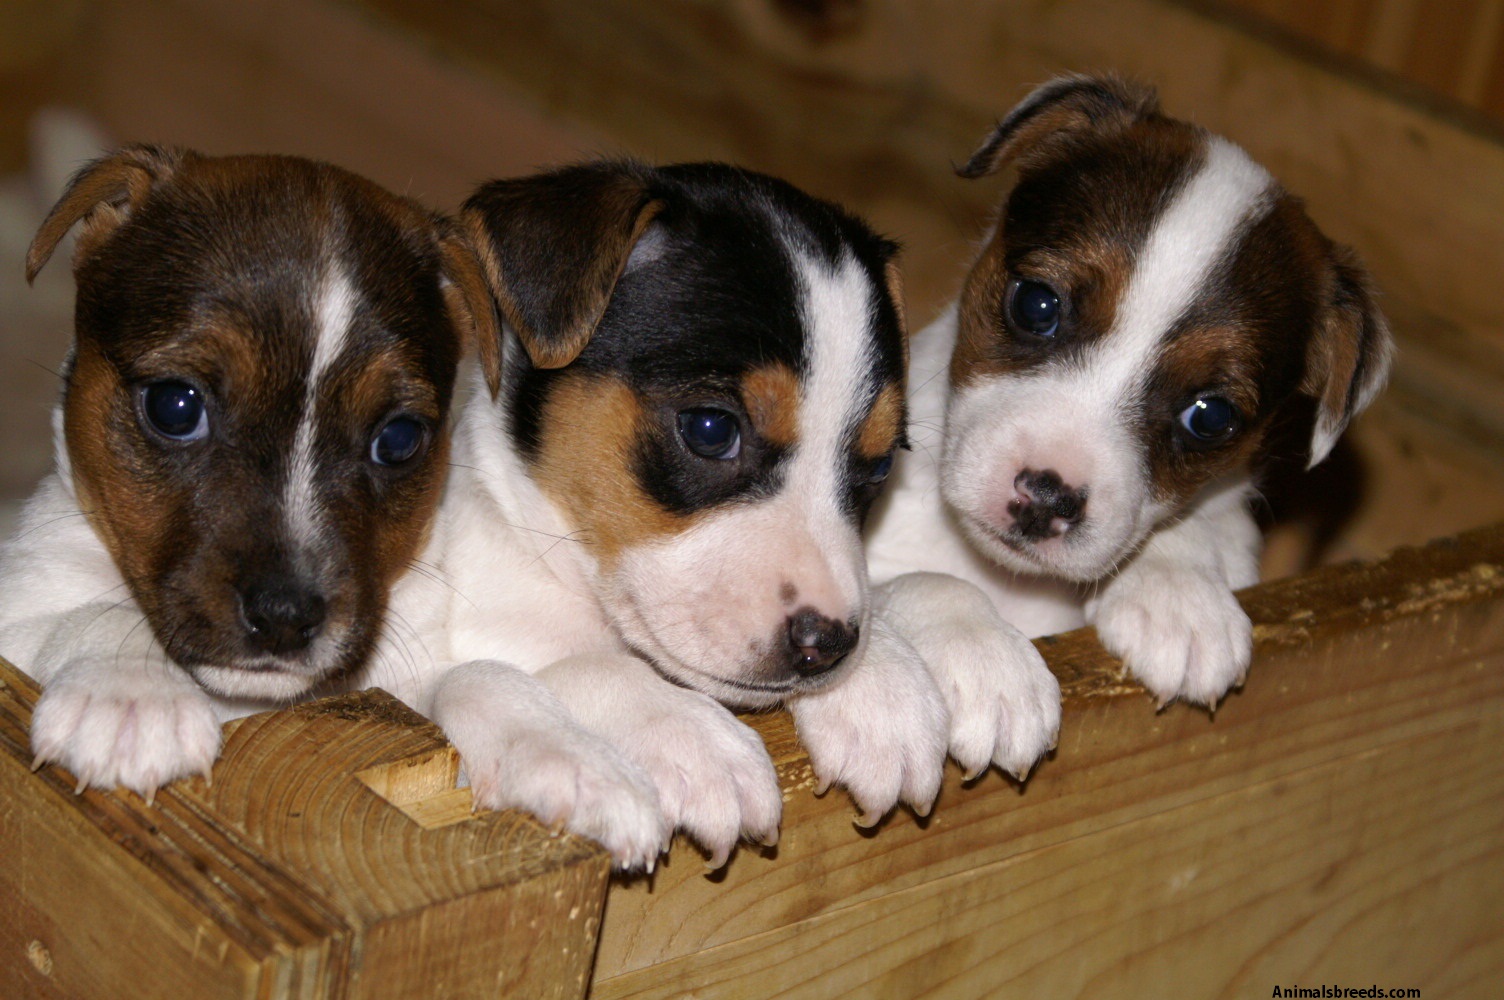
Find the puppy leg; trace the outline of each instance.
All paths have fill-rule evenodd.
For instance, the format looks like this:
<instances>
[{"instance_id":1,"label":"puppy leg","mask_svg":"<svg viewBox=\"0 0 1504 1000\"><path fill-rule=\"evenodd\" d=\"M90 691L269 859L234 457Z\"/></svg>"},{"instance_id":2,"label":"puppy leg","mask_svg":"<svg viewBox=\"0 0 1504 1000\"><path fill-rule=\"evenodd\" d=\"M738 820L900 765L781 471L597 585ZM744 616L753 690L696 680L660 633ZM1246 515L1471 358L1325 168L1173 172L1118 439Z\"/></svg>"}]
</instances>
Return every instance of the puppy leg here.
<instances>
[{"instance_id":1,"label":"puppy leg","mask_svg":"<svg viewBox=\"0 0 1504 1000\"><path fill-rule=\"evenodd\" d=\"M1119 657L1163 705L1177 698L1214 708L1229 689L1241 683L1251 660L1252 626L1232 591L1257 582L1261 537L1246 500L1247 487L1239 483L1207 497L1187 517L1154 533L1130 563L1103 584L1085 606L1087 621L1094 625L1105 647Z\"/></svg>"},{"instance_id":2,"label":"puppy leg","mask_svg":"<svg viewBox=\"0 0 1504 1000\"><path fill-rule=\"evenodd\" d=\"M968 582L945 574L920 572L899 577L874 589L874 617L887 622L914 647L932 673L950 711L950 752L970 778L994 764L1023 781L1037 760L1055 745L1061 720L1061 697L1058 682L1030 640L1002 618L986 595Z\"/></svg>"},{"instance_id":3,"label":"puppy leg","mask_svg":"<svg viewBox=\"0 0 1504 1000\"><path fill-rule=\"evenodd\" d=\"M167 658L140 611L129 604L86 605L40 622L23 622L6 630L6 634L44 629L48 634L26 666L44 685L32 722L31 739L38 763L55 762L74 772L80 792L87 786L130 788L150 800L158 787L191 774L208 774L220 747L220 729L211 698L185 671Z\"/></svg>"},{"instance_id":4,"label":"puppy leg","mask_svg":"<svg viewBox=\"0 0 1504 1000\"><path fill-rule=\"evenodd\" d=\"M709 695L670 684L639 658L621 655L577 655L551 664L538 675L585 725L608 738L652 777L669 824L682 829L710 853L710 868L723 867L739 838L775 844L783 799L776 772L761 738Z\"/></svg>"},{"instance_id":5,"label":"puppy leg","mask_svg":"<svg viewBox=\"0 0 1504 1000\"><path fill-rule=\"evenodd\" d=\"M440 680L432 696L429 713L460 753L476 806L498 809L515 807L529 811L546 823L598 841L611 853L619 869L651 868L670 834L650 777L605 740L583 728L541 682L517 669L495 661L473 661L451 668Z\"/></svg>"},{"instance_id":6,"label":"puppy leg","mask_svg":"<svg viewBox=\"0 0 1504 1000\"><path fill-rule=\"evenodd\" d=\"M919 653L883 619L875 614L868 617L866 644L844 678L831 688L790 699L788 706L819 782L818 795L834 783L846 788L861 811L856 825L866 828L874 825L901 800L921 815L928 815L941 785L951 716Z\"/></svg>"}]
</instances>

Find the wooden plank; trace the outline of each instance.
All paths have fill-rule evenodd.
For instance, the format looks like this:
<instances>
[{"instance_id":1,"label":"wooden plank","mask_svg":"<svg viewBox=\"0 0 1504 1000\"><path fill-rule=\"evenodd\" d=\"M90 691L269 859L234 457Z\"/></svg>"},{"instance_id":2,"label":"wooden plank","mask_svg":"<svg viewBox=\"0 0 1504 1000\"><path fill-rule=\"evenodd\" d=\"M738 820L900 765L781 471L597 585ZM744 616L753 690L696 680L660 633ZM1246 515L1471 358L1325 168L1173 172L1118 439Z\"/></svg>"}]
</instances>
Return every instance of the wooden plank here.
<instances>
[{"instance_id":1,"label":"wooden plank","mask_svg":"<svg viewBox=\"0 0 1504 1000\"><path fill-rule=\"evenodd\" d=\"M91 790L74 797L71 776L55 766L30 774L26 734L36 686L0 660L0 831L7 846L0 858L0 981L18 982L40 997L320 997L381 998L496 996L498 990L539 997L583 997L608 873L602 851L576 838L556 838L522 813L489 813L436 825L422 825L408 815L428 795L447 796L458 765L436 728L382 692L365 692L232 723L211 787L198 778L170 786L151 807L131 793Z\"/></svg>"},{"instance_id":2,"label":"wooden plank","mask_svg":"<svg viewBox=\"0 0 1504 1000\"><path fill-rule=\"evenodd\" d=\"M773 862L745 852L714 882L697 873L696 854L681 844L651 882L614 885L607 909L592 997L657 997L693 984L697 996L858 996L1099 995L1109 982L1115 995L1146 995L1173 982L1185 995L1234 997L1300 981L1421 987L1426 995L1491 995L1504 968L1504 926L1496 908L1504 893L1504 763L1497 751L1504 724L1504 531L1502 526L1393 556L1378 564L1337 567L1252 589L1243 599L1256 624L1257 652L1248 687L1209 718L1180 705L1158 714L1086 630L1040 643L1068 698L1060 748L1022 792L994 774L966 788L952 773L928 822L896 814L874 835L853 830L851 806L836 795L812 798L807 761L794 749L777 752L787 794L784 833ZM790 747L786 718L756 720L773 747Z\"/></svg>"}]
</instances>

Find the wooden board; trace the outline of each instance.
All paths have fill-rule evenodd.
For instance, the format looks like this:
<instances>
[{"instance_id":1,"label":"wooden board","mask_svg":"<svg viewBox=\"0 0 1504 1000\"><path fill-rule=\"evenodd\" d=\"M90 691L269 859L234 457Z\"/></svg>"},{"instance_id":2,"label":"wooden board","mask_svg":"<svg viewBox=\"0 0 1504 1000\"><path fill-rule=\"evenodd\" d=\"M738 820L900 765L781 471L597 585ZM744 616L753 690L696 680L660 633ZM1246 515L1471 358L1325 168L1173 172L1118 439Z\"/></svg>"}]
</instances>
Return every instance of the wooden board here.
<instances>
[{"instance_id":1,"label":"wooden board","mask_svg":"<svg viewBox=\"0 0 1504 1000\"><path fill-rule=\"evenodd\" d=\"M36 685L0 660L0 963L0 995L9 997L194 1000L225 998L478 998L498 995L569 998L584 995L608 867L603 851L574 837L555 838L529 817L515 813L470 816L468 791L453 793L457 759L434 727L380 691L332 699L231 724L211 788L199 778L174 784L148 805L132 793L91 790L75 797L72 777L56 766L30 773L27 731Z\"/></svg>"},{"instance_id":2,"label":"wooden board","mask_svg":"<svg viewBox=\"0 0 1504 1000\"><path fill-rule=\"evenodd\" d=\"M1504 526L1398 554L1378 564L1339 567L1253 589L1243 599L1258 629L1255 665L1246 688L1215 715L1176 705L1156 715L1147 694L1123 678L1088 630L1041 642L1068 698L1060 748L1021 791L994 773L967 787L951 774L934 815L924 823L899 813L870 835L852 829L853 809L840 795L811 796L812 777L782 715L759 720L785 780L787 813L775 859L743 851L722 877L706 879L697 853L681 844L652 881L616 884L608 901L592 998L700 997L1268 996L1276 984L1418 987L1424 996L1496 997L1504 962L1504 533Z\"/></svg>"},{"instance_id":3,"label":"wooden board","mask_svg":"<svg viewBox=\"0 0 1504 1000\"><path fill-rule=\"evenodd\" d=\"M1083 996L1247 996L1293 983L1420 988L1425 996L1492 997L1504 969L1504 615L1504 525L1365 564L1334 567L1246 592L1258 644L1250 684L1215 716L1175 705L1159 715L1087 630L1040 642L1067 695L1061 746L1022 790L993 773L966 787L952 773L930 820L899 814L865 834L839 792L815 799L809 765L783 714L756 717L786 789L783 837L775 851L742 850L724 873L707 879L700 856L682 842L653 877L614 884L601 925L591 997ZM336 699L244 721L231 729L211 788L194 779L164 791L151 808L130 793L71 793L71 777L54 766L30 773L24 732L36 688L5 665L0 671L0 980L33 997L402 997L583 995L606 873L602 853L511 813L469 817L464 793L453 793L454 758L432 727L380 692Z\"/></svg>"}]
</instances>

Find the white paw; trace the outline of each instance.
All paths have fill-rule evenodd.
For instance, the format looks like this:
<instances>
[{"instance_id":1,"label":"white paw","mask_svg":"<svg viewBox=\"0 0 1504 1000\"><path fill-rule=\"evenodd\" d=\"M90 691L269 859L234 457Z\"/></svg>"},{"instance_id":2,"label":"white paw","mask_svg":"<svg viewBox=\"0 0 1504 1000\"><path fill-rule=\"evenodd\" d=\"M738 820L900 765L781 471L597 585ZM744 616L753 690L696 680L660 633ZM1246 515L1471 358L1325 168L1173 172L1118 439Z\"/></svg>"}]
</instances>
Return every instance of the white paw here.
<instances>
[{"instance_id":1,"label":"white paw","mask_svg":"<svg viewBox=\"0 0 1504 1000\"><path fill-rule=\"evenodd\" d=\"M670 834L651 779L606 742L581 729L514 730L460 751L476 808L519 808L536 815L543 824L584 836L604 846L620 869L652 869Z\"/></svg>"},{"instance_id":2,"label":"white paw","mask_svg":"<svg viewBox=\"0 0 1504 1000\"><path fill-rule=\"evenodd\" d=\"M862 812L856 824L871 827L902 800L921 815L928 815L941 785L951 718L942 697L918 653L883 622L870 616L866 627L869 637L859 659L833 688L790 700L789 707L823 793L832 783L846 788Z\"/></svg>"},{"instance_id":3,"label":"white paw","mask_svg":"<svg viewBox=\"0 0 1504 1000\"><path fill-rule=\"evenodd\" d=\"M762 739L710 696L665 684L650 704L641 704L631 713L624 712L611 724L610 735L620 747L651 776L669 824L685 832L710 853L709 868L723 867L740 838L771 845L777 841L783 799L777 775Z\"/></svg>"},{"instance_id":4,"label":"white paw","mask_svg":"<svg viewBox=\"0 0 1504 1000\"><path fill-rule=\"evenodd\" d=\"M208 775L220 748L220 728L210 696L174 666L163 665L160 673L121 672L108 663L77 661L64 665L45 687L32 718L31 741L38 763L57 762L77 776L80 792L87 786L130 788L150 800L158 788L174 780L196 774Z\"/></svg>"},{"instance_id":5,"label":"white paw","mask_svg":"<svg viewBox=\"0 0 1504 1000\"><path fill-rule=\"evenodd\" d=\"M1002 619L984 593L964 581L941 574L919 572L901 577L881 587L874 616L888 621L919 651L951 713L949 751L970 779L994 764L1022 782L1039 759L1055 746L1061 721L1060 686L1031 640Z\"/></svg>"},{"instance_id":6,"label":"white paw","mask_svg":"<svg viewBox=\"0 0 1504 1000\"><path fill-rule=\"evenodd\" d=\"M1122 659L1130 672L1148 688L1162 706L1177 698L1212 707L1245 677L1251 660L1252 624L1229 588L1220 580L1199 572L1131 567L1109 584L1085 609L1105 648Z\"/></svg>"},{"instance_id":7,"label":"white paw","mask_svg":"<svg viewBox=\"0 0 1504 1000\"><path fill-rule=\"evenodd\" d=\"M535 814L544 824L592 839L604 846L620 869L652 868L659 853L666 848L671 829L665 820L652 779L608 741L580 726L553 694L531 676L495 661L474 661L452 669L434 696L431 714L459 752L476 808L518 808Z\"/></svg>"}]
</instances>

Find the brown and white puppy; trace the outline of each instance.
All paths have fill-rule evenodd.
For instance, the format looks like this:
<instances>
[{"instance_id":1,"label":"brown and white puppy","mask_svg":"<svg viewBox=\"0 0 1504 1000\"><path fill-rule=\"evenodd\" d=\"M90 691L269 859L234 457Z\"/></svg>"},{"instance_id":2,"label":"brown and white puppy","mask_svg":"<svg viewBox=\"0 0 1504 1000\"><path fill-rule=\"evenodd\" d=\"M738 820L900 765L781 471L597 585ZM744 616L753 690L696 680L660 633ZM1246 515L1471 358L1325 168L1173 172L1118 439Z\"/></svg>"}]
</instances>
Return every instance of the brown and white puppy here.
<instances>
[{"instance_id":1,"label":"brown and white puppy","mask_svg":"<svg viewBox=\"0 0 1504 1000\"><path fill-rule=\"evenodd\" d=\"M945 709L923 665L909 659L869 668L869 596L859 528L903 439L905 336L896 289L894 246L839 209L771 178L715 163L652 168L633 163L598 162L484 186L461 215L472 228L508 332L490 377L459 419L453 474L430 561L444 573L430 606L400 609L453 664L433 690L416 694L462 753L478 803L522 807L603 842L624 866L650 866L672 828L686 829L721 863L741 835L768 841L776 835L782 797L765 747L724 706L791 705L821 777L845 784L873 821L901 798L925 809L938 788L945 752Z\"/></svg>"},{"instance_id":2,"label":"brown and white puppy","mask_svg":"<svg viewBox=\"0 0 1504 1000\"><path fill-rule=\"evenodd\" d=\"M1178 698L1212 706L1245 675L1251 652L1251 625L1231 592L1256 581L1260 538L1247 504L1276 425L1314 407L1308 461L1322 460L1351 418L1375 397L1389 372L1392 341L1355 255L1324 237L1291 194L1231 142L1161 113L1153 90L1110 78L1066 77L1037 89L1004 119L959 173L975 179L1016 164L1017 180L955 306L916 338L911 406L917 429L944 421L944 442L919 442L872 540L874 577L924 568L956 573L985 588L1004 616L1034 636L1089 622L1162 703Z\"/></svg>"},{"instance_id":3,"label":"brown and white puppy","mask_svg":"<svg viewBox=\"0 0 1504 1000\"><path fill-rule=\"evenodd\" d=\"M362 178L325 164L281 156L210 157L184 150L131 145L80 170L35 237L26 262L32 278L76 224L76 336L56 417L57 468L28 503L17 534L0 552L0 651L44 684L31 735L38 760L66 765L83 785L122 785L147 795L178 776L207 771L217 754L220 721L261 704L283 703L357 678L368 662L396 652L383 625L390 590L420 549L437 506L446 466L446 419L463 334L475 321L490 323L491 311L472 251L450 224Z\"/></svg>"}]
</instances>

